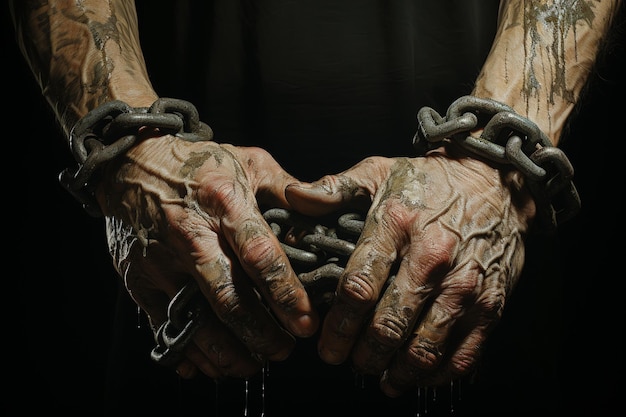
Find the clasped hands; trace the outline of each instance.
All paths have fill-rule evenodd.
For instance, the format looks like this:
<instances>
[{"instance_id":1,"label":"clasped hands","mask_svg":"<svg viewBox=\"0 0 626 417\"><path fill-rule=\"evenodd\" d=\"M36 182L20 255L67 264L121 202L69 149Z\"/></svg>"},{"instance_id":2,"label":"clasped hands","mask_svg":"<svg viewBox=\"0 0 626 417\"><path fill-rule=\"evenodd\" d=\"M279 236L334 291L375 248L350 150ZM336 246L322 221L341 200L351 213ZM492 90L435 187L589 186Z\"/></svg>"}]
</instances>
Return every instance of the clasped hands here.
<instances>
[{"instance_id":1,"label":"clasped hands","mask_svg":"<svg viewBox=\"0 0 626 417\"><path fill-rule=\"evenodd\" d=\"M441 384L469 373L478 360L483 343L500 318L506 300L519 277L524 263L524 239L536 209L519 173L510 169L496 168L450 149L440 149L421 157L369 157L344 171L307 184L289 175L264 149L206 142L190 142L145 129L141 142L107 167L96 194L106 220L107 237L113 262L133 300L146 312L154 331L166 320L169 301L190 280L196 280L212 311L185 351L185 358L176 369L183 378L191 378L199 371L213 378L252 376L268 361L285 360L300 338L318 335L319 356L327 363L339 364L349 360L358 373L380 375L380 388L390 397L398 396L412 387ZM363 231L338 283L334 304L320 317L260 210L259 205L291 209L306 215L317 216L352 207L369 208Z\"/></svg>"}]
</instances>

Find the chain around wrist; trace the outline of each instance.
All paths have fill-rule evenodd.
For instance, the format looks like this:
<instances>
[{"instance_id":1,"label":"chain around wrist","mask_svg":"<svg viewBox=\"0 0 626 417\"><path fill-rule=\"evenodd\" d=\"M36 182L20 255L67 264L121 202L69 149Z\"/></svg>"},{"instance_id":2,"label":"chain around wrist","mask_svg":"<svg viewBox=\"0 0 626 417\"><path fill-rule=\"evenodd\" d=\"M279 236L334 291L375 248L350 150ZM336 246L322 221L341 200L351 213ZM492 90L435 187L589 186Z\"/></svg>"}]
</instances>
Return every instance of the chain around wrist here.
<instances>
[{"instance_id":1,"label":"chain around wrist","mask_svg":"<svg viewBox=\"0 0 626 417\"><path fill-rule=\"evenodd\" d=\"M79 120L72 129L70 135L70 149L79 167L75 169L66 168L59 175L59 180L66 190L76 198L90 215L99 218L102 214L94 194L98 177L107 163L123 154L138 142L139 130L143 127L157 128L165 134L170 134L189 141L204 141L212 139L212 131L209 126L201 122L196 107L184 100L168 98L159 98L148 108L134 108L119 100L109 101L92 110Z\"/></svg>"},{"instance_id":2,"label":"chain around wrist","mask_svg":"<svg viewBox=\"0 0 626 417\"><path fill-rule=\"evenodd\" d=\"M553 145L535 123L517 113L510 107L497 101L469 96L463 96L451 104L444 117L428 106L421 108L418 113L418 129L413 139L413 145L420 155L440 146L446 141L453 142L472 154L500 164L510 164L520 171L527 180L528 187L536 202L538 215L544 231L554 231L558 225L574 217L580 209L580 198L572 181L573 167L563 151ZM483 128L479 137L472 136L470 132Z\"/></svg>"}]
</instances>

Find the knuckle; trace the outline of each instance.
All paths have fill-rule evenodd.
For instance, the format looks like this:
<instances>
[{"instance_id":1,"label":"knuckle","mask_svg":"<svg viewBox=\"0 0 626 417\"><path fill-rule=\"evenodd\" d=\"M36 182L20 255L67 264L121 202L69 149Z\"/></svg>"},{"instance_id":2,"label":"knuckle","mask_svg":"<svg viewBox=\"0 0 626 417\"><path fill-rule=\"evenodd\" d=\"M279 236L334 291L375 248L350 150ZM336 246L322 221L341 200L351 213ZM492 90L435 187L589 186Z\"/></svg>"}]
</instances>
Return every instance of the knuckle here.
<instances>
[{"instance_id":1,"label":"knuckle","mask_svg":"<svg viewBox=\"0 0 626 417\"><path fill-rule=\"evenodd\" d=\"M245 240L241 248L241 262L244 268L249 271L253 271L254 277L258 278L258 283L266 289L274 301L285 308L292 306L298 302L298 294L294 285L289 285L288 281L289 277L287 263L274 245L269 240L259 234L258 236Z\"/></svg>"},{"instance_id":2,"label":"knuckle","mask_svg":"<svg viewBox=\"0 0 626 417\"><path fill-rule=\"evenodd\" d=\"M361 163L368 166L379 166L377 165L385 166L389 165L391 161L387 158L380 156L369 156L365 158L364 158Z\"/></svg>"},{"instance_id":3,"label":"knuckle","mask_svg":"<svg viewBox=\"0 0 626 417\"><path fill-rule=\"evenodd\" d=\"M229 281L223 283L215 289L215 300L213 308L214 308L216 314L225 321L235 320L228 318L236 317L241 314L241 300L233 282Z\"/></svg>"},{"instance_id":4,"label":"knuckle","mask_svg":"<svg viewBox=\"0 0 626 417\"><path fill-rule=\"evenodd\" d=\"M450 264L450 259L448 255L445 251L440 250L436 250L425 253L419 258L423 265L425 265L426 269L430 270L434 272L440 271L445 272Z\"/></svg>"},{"instance_id":5,"label":"knuckle","mask_svg":"<svg viewBox=\"0 0 626 417\"><path fill-rule=\"evenodd\" d=\"M268 151L260 147L252 146L246 149L248 156L247 161L247 165L252 165L256 161L262 165L269 163L273 163L274 159Z\"/></svg>"},{"instance_id":6,"label":"knuckle","mask_svg":"<svg viewBox=\"0 0 626 417\"><path fill-rule=\"evenodd\" d=\"M430 239L423 243L424 249L418 259L419 264L426 270L431 272L436 275L443 275L448 272L454 261L456 253L457 242L456 239L448 234L443 233L438 235L436 239Z\"/></svg>"},{"instance_id":7,"label":"knuckle","mask_svg":"<svg viewBox=\"0 0 626 417\"><path fill-rule=\"evenodd\" d=\"M249 236L243 240L240 249L240 259L244 268L246 268L260 271L262 273L274 274L279 273L285 269L285 264L280 262L281 256L276 249L266 237L251 230L251 234L256 233L256 235Z\"/></svg>"},{"instance_id":8,"label":"knuckle","mask_svg":"<svg viewBox=\"0 0 626 417\"><path fill-rule=\"evenodd\" d=\"M197 191L198 200L204 205L218 211L218 214L222 214L229 211L233 208L237 208L237 205L240 203L242 194L237 192L237 187L235 182L231 179L220 181L213 181L208 187L200 187Z\"/></svg>"},{"instance_id":9,"label":"knuckle","mask_svg":"<svg viewBox=\"0 0 626 417\"><path fill-rule=\"evenodd\" d=\"M391 348L395 348L401 345L404 341L409 329L409 323L407 318L394 312L389 311L374 319L370 331L370 336L379 344L384 347Z\"/></svg>"},{"instance_id":10,"label":"knuckle","mask_svg":"<svg viewBox=\"0 0 626 417\"><path fill-rule=\"evenodd\" d=\"M442 354L438 346L428 340L418 337L419 343L411 345L407 352L407 361L410 365L420 369L428 370L432 370L439 364Z\"/></svg>"},{"instance_id":11,"label":"knuckle","mask_svg":"<svg viewBox=\"0 0 626 417\"><path fill-rule=\"evenodd\" d=\"M478 267L476 266L461 274L455 274L452 278L445 282L444 286L453 293L463 298L475 296L478 289L480 289L480 279L481 273Z\"/></svg>"},{"instance_id":12,"label":"knuckle","mask_svg":"<svg viewBox=\"0 0 626 417\"><path fill-rule=\"evenodd\" d=\"M359 189L353 182L344 176L338 175L324 175L315 182L317 184L321 187L329 192L339 191L347 197L357 194Z\"/></svg>"},{"instance_id":13,"label":"knuckle","mask_svg":"<svg viewBox=\"0 0 626 417\"><path fill-rule=\"evenodd\" d=\"M505 303L505 295L502 290L495 288L489 288L483 292L478 299L478 303L484 317L491 320L499 320L502 315Z\"/></svg>"},{"instance_id":14,"label":"knuckle","mask_svg":"<svg viewBox=\"0 0 626 417\"><path fill-rule=\"evenodd\" d=\"M478 355L476 351L472 350L473 349L461 348L452 358L450 362L450 366L452 374L459 376L467 375L472 371L477 360Z\"/></svg>"},{"instance_id":15,"label":"knuckle","mask_svg":"<svg viewBox=\"0 0 626 417\"><path fill-rule=\"evenodd\" d=\"M298 302L298 293L295 288L291 285L284 285L277 287L272 287L276 289L270 293L274 301L284 309L288 311L294 308Z\"/></svg>"},{"instance_id":16,"label":"knuckle","mask_svg":"<svg viewBox=\"0 0 626 417\"><path fill-rule=\"evenodd\" d=\"M367 274L359 273L352 273L347 275L340 287L342 293L350 302L362 305L369 305L375 303L377 298L377 292L370 278Z\"/></svg>"},{"instance_id":17,"label":"knuckle","mask_svg":"<svg viewBox=\"0 0 626 417\"><path fill-rule=\"evenodd\" d=\"M384 205L385 209L380 220L384 225L392 229L398 225L405 227L408 220L410 220L410 216L407 215L407 208L401 199L391 197L386 200Z\"/></svg>"}]
</instances>

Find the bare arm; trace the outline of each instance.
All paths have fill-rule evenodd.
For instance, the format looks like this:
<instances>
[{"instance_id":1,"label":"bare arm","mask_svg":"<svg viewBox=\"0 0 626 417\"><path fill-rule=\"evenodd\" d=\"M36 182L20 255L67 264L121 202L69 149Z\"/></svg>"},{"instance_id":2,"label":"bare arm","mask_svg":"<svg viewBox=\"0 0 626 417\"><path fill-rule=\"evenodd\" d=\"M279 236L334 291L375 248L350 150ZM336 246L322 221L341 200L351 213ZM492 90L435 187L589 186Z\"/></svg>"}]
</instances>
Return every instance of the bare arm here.
<instances>
[{"instance_id":1,"label":"bare arm","mask_svg":"<svg viewBox=\"0 0 626 417\"><path fill-rule=\"evenodd\" d=\"M44 95L52 107L66 135L79 118L102 103L116 99L122 100L134 107L143 107L151 105L157 97L149 80L139 41L136 11L133 0L110 0L106 1L92 0L78 1L64 0L52 1L10 0L19 45Z\"/></svg>"},{"instance_id":2,"label":"bare arm","mask_svg":"<svg viewBox=\"0 0 626 417\"><path fill-rule=\"evenodd\" d=\"M397 396L419 385L440 385L471 372L478 362L485 341L502 316L507 301L521 274L525 258L524 242L536 213L536 205L515 169L495 166L466 153L438 148L423 158L368 158L344 172L322 177L310 187L290 186L286 195L294 208L316 215L327 206L344 207L369 195L372 201L363 232L338 284L335 303L325 317L318 349L322 358L329 363L341 363L351 357L355 368L364 373L381 375L381 388L388 396ZM501 3L499 26L494 44L475 86L473 95L503 102L538 125L555 145L588 77L619 1L531 0L510 0ZM394 279L390 279L393 262L399 265Z\"/></svg>"},{"instance_id":3,"label":"bare arm","mask_svg":"<svg viewBox=\"0 0 626 417\"><path fill-rule=\"evenodd\" d=\"M502 2L500 6L498 30L490 53L477 80L473 94L479 97L489 98L509 104L520 114L535 122L548 137L554 145L558 144L562 130L593 68L596 57L621 0L560 1L556 0L540 1L511 0Z\"/></svg>"},{"instance_id":4,"label":"bare arm","mask_svg":"<svg viewBox=\"0 0 626 417\"><path fill-rule=\"evenodd\" d=\"M207 140L196 142L186 141L145 125L135 136L141 137L132 147L105 165L96 190L99 206L106 219L107 240L114 263L134 301L147 313L154 332L166 321L169 301L188 281L195 280L212 307L177 366L181 377L191 377L199 370L212 377L250 375L259 370L266 360L283 360L293 348L296 336L308 337L315 332L318 320L305 290L292 269L277 239L259 211L257 197L268 205L287 207L283 188L296 180L282 169L268 153L258 148L240 148ZM68 139L75 123L90 111L111 100L121 100L133 108L151 106L158 97L150 82L139 42L137 17L133 0L71 0L29 1L20 0L10 2L20 47Z\"/></svg>"}]
</instances>

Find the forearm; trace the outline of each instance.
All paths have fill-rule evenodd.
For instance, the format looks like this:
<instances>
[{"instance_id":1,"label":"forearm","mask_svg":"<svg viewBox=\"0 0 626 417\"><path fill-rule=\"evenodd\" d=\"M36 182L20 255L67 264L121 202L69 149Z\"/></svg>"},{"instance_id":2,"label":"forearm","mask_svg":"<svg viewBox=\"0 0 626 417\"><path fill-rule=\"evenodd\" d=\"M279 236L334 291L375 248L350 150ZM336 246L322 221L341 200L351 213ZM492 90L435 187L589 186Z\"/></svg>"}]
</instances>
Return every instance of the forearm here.
<instances>
[{"instance_id":1,"label":"forearm","mask_svg":"<svg viewBox=\"0 0 626 417\"><path fill-rule=\"evenodd\" d=\"M149 106L157 97L150 83L140 47L135 6L133 0L53 0L47 1L11 0L10 4L13 15L19 45L45 97L52 107L61 126L67 134L79 118L102 103L116 99L122 100L134 107Z\"/></svg>"},{"instance_id":2,"label":"forearm","mask_svg":"<svg viewBox=\"0 0 626 417\"><path fill-rule=\"evenodd\" d=\"M496 100L508 104L520 114L534 121L556 146L567 119L578 99L592 69L597 55L621 0L584 1L580 0L511 0L501 2L498 27L493 46L477 80L473 95Z\"/></svg>"}]
</instances>

